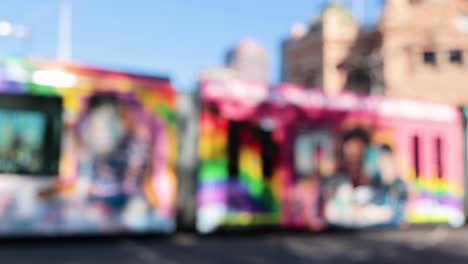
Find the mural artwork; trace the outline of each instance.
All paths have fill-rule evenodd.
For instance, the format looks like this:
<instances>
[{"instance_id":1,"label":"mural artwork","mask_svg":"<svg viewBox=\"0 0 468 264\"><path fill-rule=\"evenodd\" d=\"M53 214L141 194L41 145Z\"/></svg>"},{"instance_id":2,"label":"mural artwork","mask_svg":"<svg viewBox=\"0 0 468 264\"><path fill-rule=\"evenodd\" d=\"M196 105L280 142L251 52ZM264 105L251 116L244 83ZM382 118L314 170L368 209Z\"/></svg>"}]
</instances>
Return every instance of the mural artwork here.
<instances>
[{"instance_id":1,"label":"mural artwork","mask_svg":"<svg viewBox=\"0 0 468 264\"><path fill-rule=\"evenodd\" d=\"M362 98L348 94L332 97L326 97L318 91L312 91L290 85L267 87L252 83L235 80L213 80L201 82L202 111L200 121L200 153L198 227L201 232L210 232L222 227L249 225L253 227L272 226L318 230L335 227L344 228L380 228L397 227L407 223L448 222L456 226L464 221L462 188L463 184L462 149L456 142L462 138L460 117L456 109L448 106L374 97ZM452 159L447 157L452 152Z\"/></svg>"},{"instance_id":2,"label":"mural artwork","mask_svg":"<svg viewBox=\"0 0 468 264\"><path fill-rule=\"evenodd\" d=\"M63 112L59 112L61 137L58 141L61 146L56 158L60 165L55 172L46 174L37 170L41 166L35 162L28 162L29 166L14 167L2 158L9 153L0 153L0 169L8 174L1 174L0 195L0 234L30 234L45 233L50 234L152 232L172 232L175 228L175 201L176 191L175 162L175 94L167 80L70 65L51 65L41 62L10 61L5 60L3 80L0 86L4 95L13 93L61 99ZM44 121L40 112L14 112L0 111L0 126L12 136L20 132L17 141L6 138L0 144L11 142L31 146L18 161L24 161L39 150L44 141ZM60 84L47 84L34 79L35 74L57 67L74 78L75 82L65 87ZM23 79L8 73L15 67L24 71Z\"/></svg>"}]
</instances>

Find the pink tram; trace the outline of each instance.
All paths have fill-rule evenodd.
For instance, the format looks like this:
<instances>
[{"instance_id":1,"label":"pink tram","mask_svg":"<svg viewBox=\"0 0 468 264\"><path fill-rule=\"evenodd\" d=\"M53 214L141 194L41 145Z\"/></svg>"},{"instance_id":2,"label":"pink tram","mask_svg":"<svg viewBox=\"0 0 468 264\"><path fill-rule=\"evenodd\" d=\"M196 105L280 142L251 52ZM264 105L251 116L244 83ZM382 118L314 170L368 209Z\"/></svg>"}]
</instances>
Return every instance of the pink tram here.
<instances>
[{"instance_id":1,"label":"pink tram","mask_svg":"<svg viewBox=\"0 0 468 264\"><path fill-rule=\"evenodd\" d=\"M364 97L352 94L327 96L316 90L310 90L287 84L281 84L274 86L238 80L207 80L200 83L201 109L199 127L199 160L196 227L199 232L207 233L228 227L248 227L279 226L283 228L305 228L313 230L321 230L332 227L351 228L373 228L396 227L406 224L433 223L448 223L454 226L462 225L464 220L463 130L462 117L457 108L446 105L374 96Z\"/></svg>"}]
</instances>

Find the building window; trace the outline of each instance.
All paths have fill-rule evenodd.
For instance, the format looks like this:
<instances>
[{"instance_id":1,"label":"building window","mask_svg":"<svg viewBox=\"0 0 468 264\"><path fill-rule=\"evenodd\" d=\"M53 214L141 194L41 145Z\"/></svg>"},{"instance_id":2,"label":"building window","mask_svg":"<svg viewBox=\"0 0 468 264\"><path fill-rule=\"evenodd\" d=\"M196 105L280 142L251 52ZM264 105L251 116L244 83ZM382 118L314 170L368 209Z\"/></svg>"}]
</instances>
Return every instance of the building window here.
<instances>
[{"instance_id":1,"label":"building window","mask_svg":"<svg viewBox=\"0 0 468 264\"><path fill-rule=\"evenodd\" d=\"M417 5L423 3L424 0L409 0L409 3L412 5Z\"/></svg>"},{"instance_id":2,"label":"building window","mask_svg":"<svg viewBox=\"0 0 468 264\"><path fill-rule=\"evenodd\" d=\"M423 53L423 60L425 64L435 65L436 63L436 53L432 51L427 51Z\"/></svg>"},{"instance_id":3,"label":"building window","mask_svg":"<svg viewBox=\"0 0 468 264\"><path fill-rule=\"evenodd\" d=\"M371 90L372 79L368 71L362 68L358 68L351 71L349 74L346 85L346 89L352 90L352 91L365 94L369 94Z\"/></svg>"},{"instance_id":4,"label":"building window","mask_svg":"<svg viewBox=\"0 0 468 264\"><path fill-rule=\"evenodd\" d=\"M304 86L308 88L315 88L317 84L316 79L317 79L317 75L316 71L310 71L306 73L306 76L304 82Z\"/></svg>"},{"instance_id":5,"label":"building window","mask_svg":"<svg viewBox=\"0 0 468 264\"><path fill-rule=\"evenodd\" d=\"M449 53L449 58L451 63L459 64L463 64L463 54L461 50L450 50Z\"/></svg>"}]
</instances>

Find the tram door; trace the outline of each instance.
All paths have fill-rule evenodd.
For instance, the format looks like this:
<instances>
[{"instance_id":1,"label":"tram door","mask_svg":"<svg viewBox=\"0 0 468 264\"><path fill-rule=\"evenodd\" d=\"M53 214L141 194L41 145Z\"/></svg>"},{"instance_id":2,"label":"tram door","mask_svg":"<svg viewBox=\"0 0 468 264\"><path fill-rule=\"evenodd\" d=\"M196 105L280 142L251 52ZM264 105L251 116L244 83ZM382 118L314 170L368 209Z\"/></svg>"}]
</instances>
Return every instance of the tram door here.
<instances>
[{"instance_id":1,"label":"tram door","mask_svg":"<svg viewBox=\"0 0 468 264\"><path fill-rule=\"evenodd\" d=\"M413 198L409 208L408 221L416 223L447 223L458 226L460 222L464 222L463 193L462 152L457 143L457 137L453 134L453 130L436 125L424 124L423 126L411 128L406 138L408 144L410 167L409 174L407 178L411 182L413 191Z\"/></svg>"},{"instance_id":2,"label":"tram door","mask_svg":"<svg viewBox=\"0 0 468 264\"><path fill-rule=\"evenodd\" d=\"M273 212L277 210L278 203L271 190L271 180L273 176L276 163L275 160L277 156L277 146L272 137L272 132L245 122L230 121L229 125L228 140L228 164L229 180L232 184L231 192L228 199L229 207L236 211L242 211L253 214Z\"/></svg>"}]
</instances>

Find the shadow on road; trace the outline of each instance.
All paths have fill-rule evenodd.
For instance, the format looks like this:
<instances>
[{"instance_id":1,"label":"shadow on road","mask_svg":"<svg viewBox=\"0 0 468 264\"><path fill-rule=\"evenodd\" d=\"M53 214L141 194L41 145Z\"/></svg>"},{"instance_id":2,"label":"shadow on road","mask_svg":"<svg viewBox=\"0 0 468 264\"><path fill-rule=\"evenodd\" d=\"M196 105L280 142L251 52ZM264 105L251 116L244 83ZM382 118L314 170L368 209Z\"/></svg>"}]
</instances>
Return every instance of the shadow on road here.
<instances>
[{"instance_id":1,"label":"shadow on road","mask_svg":"<svg viewBox=\"0 0 468 264\"><path fill-rule=\"evenodd\" d=\"M202 237L191 234L179 234L173 237L157 238L145 237L137 238L121 237L108 238L52 239L0 241L0 263L63 263L68 264L93 263L224 263L366 263L468 263L468 230L433 229L433 230L381 231L376 232L315 234L294 233L243 235L222 235Z\"/></svg>"}]
</instances>

